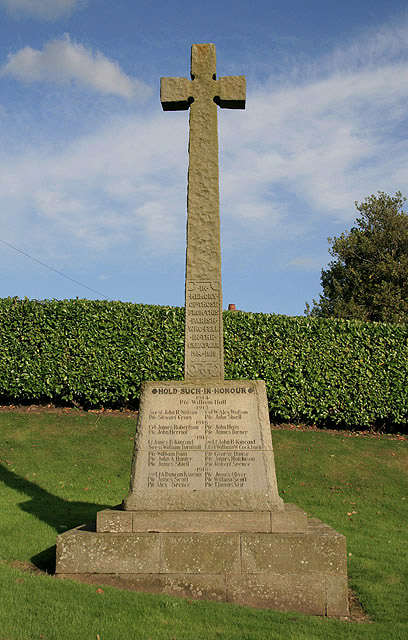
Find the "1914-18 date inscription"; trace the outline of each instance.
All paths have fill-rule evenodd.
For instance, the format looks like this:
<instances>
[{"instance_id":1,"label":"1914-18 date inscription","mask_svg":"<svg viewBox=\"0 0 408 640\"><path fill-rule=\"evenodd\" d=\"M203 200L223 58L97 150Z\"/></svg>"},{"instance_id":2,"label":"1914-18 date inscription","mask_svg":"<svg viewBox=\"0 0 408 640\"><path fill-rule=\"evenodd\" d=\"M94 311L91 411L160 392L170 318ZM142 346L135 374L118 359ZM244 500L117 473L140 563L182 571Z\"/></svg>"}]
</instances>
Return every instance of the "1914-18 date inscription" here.
<instances>
[{"instance_id":1,"label":"1914-18 date inscription","mask_svg":"<svg viewBox=\"0 0 408 640\"><path fill-rule=\"evenodd\" d=\"M186 313L185 336L185 374L187 379L213 377L223 378L223 348L221 287L219 282L204 282L186 281Z\"/></svg>"}]
</instances>

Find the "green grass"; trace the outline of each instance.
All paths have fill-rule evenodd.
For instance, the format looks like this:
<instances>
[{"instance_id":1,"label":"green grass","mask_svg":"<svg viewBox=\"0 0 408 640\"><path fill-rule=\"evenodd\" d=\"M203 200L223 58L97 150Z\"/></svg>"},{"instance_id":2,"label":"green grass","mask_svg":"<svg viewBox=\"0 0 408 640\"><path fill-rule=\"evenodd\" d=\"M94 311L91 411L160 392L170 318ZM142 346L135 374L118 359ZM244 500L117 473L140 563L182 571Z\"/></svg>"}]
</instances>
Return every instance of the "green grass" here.
<instances>
[{"instance_id":1,"label":"green grass","mask_svg":"<svg viewBox=\"0 0 408 640\"><path fill-rule=\"evenodd\" d=\"M55 556L55 540L58 533L95 518L96 511L122 501L128 487L135 423L133 418L70 411L66 413L0 412L0 513L0 640L92 640L198 640L349 639L379 639L402 640L408 637L407 595L407 501L408 471L407 441L380 436L375 438L310 430L273 430L273 438L280 492L285 501L295 503L347 536L349 583L372 622L350 622L220 604L124 591L102 585L102 593L97 586L59 580L50 575L30 573L21 569L27 562L52 572Z\"/></svg>"}]
</instances>

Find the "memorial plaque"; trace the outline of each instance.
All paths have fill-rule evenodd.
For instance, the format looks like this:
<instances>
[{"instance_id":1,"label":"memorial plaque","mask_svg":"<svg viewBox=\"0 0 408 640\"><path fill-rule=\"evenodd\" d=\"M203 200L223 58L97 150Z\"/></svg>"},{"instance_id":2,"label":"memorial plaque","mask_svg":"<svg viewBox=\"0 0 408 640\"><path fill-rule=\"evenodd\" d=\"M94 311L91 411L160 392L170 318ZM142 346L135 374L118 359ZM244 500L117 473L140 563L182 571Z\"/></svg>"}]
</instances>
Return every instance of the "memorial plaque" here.
<instances>
[{"instance_id":1,"label":"memorial plaque","mask_svg":"<svg viewBox=\"0 0 408 640\"><path fill-rule=\"evenodd\" d=\"M160 509L165 510L260 510L283 509L283 501L278 497L273 453L264 382L259 381L226 381L197 384L182 382L144 382L140 411L130 492L125 502L125 508L132 510Z\"/></svg>"}]
</instances>

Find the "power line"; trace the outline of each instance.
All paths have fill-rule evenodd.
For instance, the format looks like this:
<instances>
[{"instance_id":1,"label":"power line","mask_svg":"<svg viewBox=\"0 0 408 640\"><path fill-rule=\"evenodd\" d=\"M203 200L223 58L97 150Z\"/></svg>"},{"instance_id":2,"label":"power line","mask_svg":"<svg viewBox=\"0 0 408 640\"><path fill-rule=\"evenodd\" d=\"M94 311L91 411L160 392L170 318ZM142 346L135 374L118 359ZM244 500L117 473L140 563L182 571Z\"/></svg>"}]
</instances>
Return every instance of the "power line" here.
<instances>
[{"instance_id":1,"label":"power line","mask_svg":"<svg viewBox=\"0 0 408 640\"><path fill-rule=\"evenodd\" d=\"M108 296L74 279L60 271L51 266L32 256L18 248L7 242L1 239L0 238L0 242L9 247L28 258L34 261L50 270L71 281L81 286L96 294L101 296L107 300Z\"/></svg>"}]
</instances>

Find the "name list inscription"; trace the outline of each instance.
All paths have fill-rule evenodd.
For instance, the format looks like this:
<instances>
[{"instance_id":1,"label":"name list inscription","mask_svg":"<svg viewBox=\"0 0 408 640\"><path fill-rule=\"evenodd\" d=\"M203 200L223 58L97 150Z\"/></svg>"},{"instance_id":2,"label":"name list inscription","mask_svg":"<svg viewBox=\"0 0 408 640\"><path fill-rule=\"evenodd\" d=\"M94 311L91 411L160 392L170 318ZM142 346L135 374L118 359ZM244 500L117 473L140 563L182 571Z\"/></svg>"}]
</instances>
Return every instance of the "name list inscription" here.
<instances>
[{"instance_id":1,"label":"name list inscription","mask_svg":"<svg viewBox=\"0 0 408 640\"><path fill-rule=\"evenodd\" d=\"M264 453L260 429L256 428L258 420L256 395L254 387L238 383L234 386L163 386L151 388L151 401L148 401L144 413L143 435L138 442L139 455L144 461L145 488L161 489L262 489L267 485L262 457Z\"/></svg>"}]
</instances>

